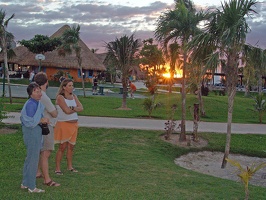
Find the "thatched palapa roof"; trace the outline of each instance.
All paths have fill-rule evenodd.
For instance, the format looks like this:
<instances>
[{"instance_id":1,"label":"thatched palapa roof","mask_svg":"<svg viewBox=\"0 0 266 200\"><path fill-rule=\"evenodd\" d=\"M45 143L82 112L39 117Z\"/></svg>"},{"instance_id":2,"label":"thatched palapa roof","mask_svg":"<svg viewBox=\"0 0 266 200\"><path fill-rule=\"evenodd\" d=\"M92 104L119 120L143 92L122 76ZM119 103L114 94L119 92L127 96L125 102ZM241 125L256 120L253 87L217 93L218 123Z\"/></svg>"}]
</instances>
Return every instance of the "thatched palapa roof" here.
<instances>
[{"instance_id":1,"label":"thatched palapa roof","mask_svg":"<svg viewBox=\"0 0 266 200\"><path fill-rule=\"evenodd\" d=\"M45 60L42 61L41 66L44 67L55 67L70 68L74 68L78 69L79 68L76 57L74 52L70 55L63 56L59 56L57 50L53 50L55 51L45 53ZM82 66L83 69L94 70L105 71L106 69L101 60L99 60L95 54L90 51L90 50L84 42L80 39L79 44L81 48ZM38 66L38 62L35 58L36 54L29 52L27 48L23 46L19 46L14 49L15 53L16 53L16 57L13 58L8 60L8 63L12 63L27 66ZM65 30L70 29L70 26L66 25L62 27L51 36L51 38L58 37L62 36ZM4 61L3 60L3 55L0 54L0 62Z\"/></svg>"}]
</instances>

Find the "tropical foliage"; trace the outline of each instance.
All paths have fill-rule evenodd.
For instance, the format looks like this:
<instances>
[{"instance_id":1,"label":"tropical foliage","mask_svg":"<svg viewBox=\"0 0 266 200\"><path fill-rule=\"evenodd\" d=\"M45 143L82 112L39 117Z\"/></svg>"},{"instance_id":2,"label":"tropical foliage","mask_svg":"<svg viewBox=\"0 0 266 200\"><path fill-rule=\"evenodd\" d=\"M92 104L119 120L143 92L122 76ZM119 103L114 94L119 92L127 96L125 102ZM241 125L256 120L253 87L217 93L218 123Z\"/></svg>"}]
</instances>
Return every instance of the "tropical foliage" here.
<instances>
[{"instance_id":1,"label":"tropical foliage","mask_svg":"<svg viewBox=\"0 0 266 200\"><path fill-rule=\"evenodd\" d=\"M247 166L246 168L242 167L240 163L238 162L227 158L226 160L232 165L238 168L239 173L237 175L241 180L244 185L245 191L245 200L248 200L249 198L249 190L248 185L250 180L254 175L257 171L265 167L266 167L266 163L261 163L256 166L255 166L254 162L250 167Z\"/></svg>"},{"instance_id":2,"label":"tropical foliage","mask_svg":"<svg viewBox=\"0 0 266 200\"><path fill-rule=\"evenodd\" d=\"M145 98L142 105L143 105L143 109L148 112L149 119L150 117L151 119L151 115L153 111L157 108L162 106L162 103L161 102L157 102L157 104L153 98Z\"/></svg>"},{"instance_id":3,"label":"tropical foliage","mask_svg":"<svg viewBox=\"0 0 266 200\"><path fill-rule=\"evenodd\" d=\"M126 100L127 98L127 91L128 83L129 71L134 64L136 63L137 53L138 52L141 45L140 40L135 38L134 34L130 36L125 35L119 38L117 38L113 41L106 43L107 54L106 58L106 62L111 61L111 63L115 65L119 69L121 70L122 74L123 98L121 108L123 109L127 108Z\"/></svg>"},{"instance_id":4,"label":"tropical foliage","mask_svg":"<svg viewBox=\"0 0 266 200\"><path fill-rule=\"evenodd\" d=\"M29 40L24 40L19 41L20 44L28 48L28 50L32 52L33 53L40 54L45 54L45 52L53 51L54 50L60 45L61 45L61 41L60 38L51 38L47 36L43 35L35 35L34 38L33 38Z\"/></svg>"},{"instance_id":5,"label":"tropical foliage","mask_svg":"<svg viewBox=\"0 0 266 200\"><path fill-rule=\"evenodd\" d=\"M187 67L189 60L189 56L190 52L186 49L188 43L190 42L193 37L199 33L199 29L198 26L200 22L203 18L202 12L196 12L193 3L189 0L176 0L175 9L166 11L160 16L158 20L157 25L155 32L155 37L161 44L164 49L166 56L169 49L169 45L173 43L180 45L180 51L175 50L174 53L180 52L180 56L182 57L180 67L181 65L183 73L182 78L182 113L181 128L180 141L185 141L186 139L185 133L186 133L185 121L186 119L186 87ZM174 64L175 62L173 59L172 61Z\"/></svg>"},{"instance_id":6,"label":"tropical foliage","mask_svg":"<svg viewBox=\"0 0 266 200\"><path fill-rule=\"evenodd\" d=\"M265 114L266 108L266 102L264 98L262 97L264 97L263 93L259 93L259 94L254 97L253 96L254 102L253 107L253 111L258 113L259 121L261 123L262 123L262 119L264 112Z\"/></svg>"},{"instance_id":7,"label":"tropical foliage","mask_svg":"<svg viewBox=\"0 0 266 200\"><path fill-rule=\"evenodd\" d=\"M7 31L8 24L11 19L16 15L12 14L7 20L6 17L6 13L4 10L0 9L0 44L2 49L4 60L4 78L7 77L7 82L8 86L10 103L12 103L12 96L10 82L8 70L8 57L12 57L10 56L9 52L12 52L12 50L9 51L8 46L14 38L13 34ZM3 82L3 97L5 94L5 82ZM9 56L7 55L9 54ZM12 55L14 55L13 53Z\"/></svg>"},{"instance_id":8,"label":"tropical foliage","mask_svg":"<svg viewBox=\"0 0 266 200\"><path fill-rule=\"evenodd\" d=\"M205 49L211 46L214 50L208 57L208 61L206 65L210 67L210 64L220 61L226 75L226 79L228 95L227 139L226 140L225 153L222 165L222 167L226 167L226 158L228 158L229 153L230 149L231 133L232 115L233 111L234 99L236 92L236 88L238 80L238 70L239 62L241 58L245 45L246 40L246 36L250 29L246 20L246 17L256 12L252 8L257 2L253 0L232 0L228 2L223 3L221 9L214 10L209 16L209 20L206 24L204 32L200 34L193 39L193 43L197 44L197 48L196 53L199 53Z\"/></svg>"},{"instance_id":9,"label":"tropical foliage","mask_svg":"<svg viewBox=\"0 0 266 200\"><path fill-rule=\"evenodd\" d=\"M82 80L83 95L84 97L86 96L85 92L85 88L83 72L82 65L81 48L79 44L80 40L80 26L78 25L73 25L71 29L66 29L61 37L61 42L62 42L61 46L59 46L58 50L58 54L62 56L64 56L67 54L72 54L73 50L75 54L78 64L79 67Z\"/></svg>"}]
</instances>

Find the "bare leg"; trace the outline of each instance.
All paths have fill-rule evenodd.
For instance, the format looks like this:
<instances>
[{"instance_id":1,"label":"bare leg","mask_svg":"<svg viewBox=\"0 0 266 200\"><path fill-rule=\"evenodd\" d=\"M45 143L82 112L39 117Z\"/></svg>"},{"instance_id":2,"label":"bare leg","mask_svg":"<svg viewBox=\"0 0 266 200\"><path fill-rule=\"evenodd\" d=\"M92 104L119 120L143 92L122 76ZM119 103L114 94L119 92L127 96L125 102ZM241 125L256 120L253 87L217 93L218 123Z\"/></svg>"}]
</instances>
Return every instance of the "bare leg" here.
<instances>
[{"instance_id":1,"label":"bare leg","mask_svg":"<svg viewBox=\"0 0 266 200\"><path fill-rule=\"evenodd\" d=\"M73 155L74 145L73 145L69 143L68 142L67 149L67 164L68 170L69 170L73 169L72 160Z\"/></svg>"},{"instance_id":2,"label":"bare leg","mask_svg":"<svg viewBox=\"0 0 266 200\"><path fill-rule=\"evenodd\" d=\"M61 171L60 165L63 155L68 143L66 142L64 143L59 145L58 152L57 150L56 157L56 171L59 172Z\"/></svg>"},{"instance_id":3,"label":"bare leg","mask_svg":"<svg viewBox=\"0 0 266 200\"><path fill-rule=\"evenodd\" d=\"M41 153L41 157L40 162L41 160L41 166L44 178L44 183L47 183L51 181L51 179L49 175L49 162L48 160L50 156L51 152L50 150L45 150L47 151L42 151Z\"/></svg>"},{"instance_id":4,"label":"bare leg","mask_svg":"<svg viewBox=\"0 0 266 200\"><path fill-rule=\"evenodd\" d=\"M40 160L39 158L38 168L37 175L36 173L36 178L41 178L42 177L41 164L41 159ZM41 157L41 156L40 154L40 159Z\"/></svg>"}]
</instances>

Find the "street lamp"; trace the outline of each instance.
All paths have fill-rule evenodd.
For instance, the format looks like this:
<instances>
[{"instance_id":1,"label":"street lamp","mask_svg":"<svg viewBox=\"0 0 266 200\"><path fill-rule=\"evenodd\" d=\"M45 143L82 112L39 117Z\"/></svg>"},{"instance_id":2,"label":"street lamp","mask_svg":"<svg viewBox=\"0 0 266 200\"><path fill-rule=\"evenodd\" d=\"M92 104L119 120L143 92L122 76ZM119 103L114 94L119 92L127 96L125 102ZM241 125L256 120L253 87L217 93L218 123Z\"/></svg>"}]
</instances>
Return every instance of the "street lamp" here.
<instances>
[{"instance_id":1,"label":"street lamp","mask_svg":"<svg viewBox=\"0 0 266 200\"><path fill-rule=\"evenodd\" d=\"M35 59L39 61L39 67L38 72L40 72L41 68L41 61L44 60L45 60L45 56L42 54L37 54L35 57Z\"/></svg>"}]
</instances>

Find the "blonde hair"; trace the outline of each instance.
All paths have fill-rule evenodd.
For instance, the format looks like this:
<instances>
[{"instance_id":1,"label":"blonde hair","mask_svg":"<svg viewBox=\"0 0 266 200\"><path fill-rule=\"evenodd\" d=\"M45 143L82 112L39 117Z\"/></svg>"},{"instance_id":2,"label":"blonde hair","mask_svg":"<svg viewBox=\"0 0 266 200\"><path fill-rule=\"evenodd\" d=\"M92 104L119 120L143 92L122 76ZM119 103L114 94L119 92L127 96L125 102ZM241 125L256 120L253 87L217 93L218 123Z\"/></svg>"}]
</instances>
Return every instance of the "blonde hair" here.
<instances>
[{"instance_id":1,"label":"blonde hair","mask_svg":"<svg viewBox=\"0 0 266 200\"><path fill-rule=\"evenodd\" d=\"M63 87L66 87L67 84L71 82L73 82L73 80L71 79L64 79L61 83L57 93L57 97L59 95L65 96L65 92Z\"/></svg>"}]
</instances>

